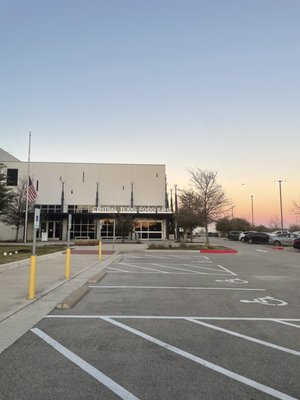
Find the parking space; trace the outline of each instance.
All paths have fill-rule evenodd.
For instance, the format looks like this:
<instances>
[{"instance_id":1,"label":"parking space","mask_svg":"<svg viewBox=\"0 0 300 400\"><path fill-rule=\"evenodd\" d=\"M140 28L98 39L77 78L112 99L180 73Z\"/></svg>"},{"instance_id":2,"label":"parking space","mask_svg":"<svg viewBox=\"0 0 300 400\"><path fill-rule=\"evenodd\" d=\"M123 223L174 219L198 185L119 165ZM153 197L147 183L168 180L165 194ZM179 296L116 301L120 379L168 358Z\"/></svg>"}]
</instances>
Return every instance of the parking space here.
<instances>
[{"instance_id":1,"label":"parking space","mask_svg":"<svg viewBox=\"0 0 300 400\"><path fill-rule=\"evenodd\" d=\"M22 382L17 382L5 398L15 400L24 382L32 382L32 370L35 374L36 386L20 399L41 399L42 387L58 380L59 384L51 387L51 395L42 398L58 398L64 392L64 398L143 399L256 399L296 399L300 397L299 367L300 341L299 295L293 291L286 280L278 280L280 264L274 265L273 258L268 259L265 253L254 259L237 256L211 255L207 257L195 252L151 252L125 254L119 262L110 265L107 276L98 284L91 285L89 294L71 310L53 312L2 355L10 359L9 368L2 372L7 385L11 373L22 375ZM270 285L270 279L259 279L274 272L276 285ZM286 274L295 272L292 268L284 270ZM253 269L246 269L244 263ZM20 368L20 355L23 362Z\"/></svg>"}]
</instances>

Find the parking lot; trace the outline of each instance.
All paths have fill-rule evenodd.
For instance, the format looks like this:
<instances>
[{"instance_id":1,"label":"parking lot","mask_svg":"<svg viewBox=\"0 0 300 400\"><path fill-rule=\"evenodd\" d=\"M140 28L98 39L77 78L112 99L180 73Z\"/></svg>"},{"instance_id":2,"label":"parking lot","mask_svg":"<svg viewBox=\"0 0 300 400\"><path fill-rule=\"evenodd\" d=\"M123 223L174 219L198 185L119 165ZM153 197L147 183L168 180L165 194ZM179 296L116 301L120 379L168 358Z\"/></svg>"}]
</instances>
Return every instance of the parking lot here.
<instances>
[{"instance_id":1,"label":"parking lot","mask_svg":"<svg viewBox=\"0 0 300 400\"><path fill-rule=\"evenodd\" d=\"M124 253L121 260L110 265L105 278L97 284L92 284L87 295L70 310L56 310L1 355L7 367L1 370L1 389L5 399L183 399L300 399L300 372L299 253L274 251L268 247L237 244L240 253L221 255L213 254L203 255L198 252L162 251Z\"/></svg>"}]
</instances>

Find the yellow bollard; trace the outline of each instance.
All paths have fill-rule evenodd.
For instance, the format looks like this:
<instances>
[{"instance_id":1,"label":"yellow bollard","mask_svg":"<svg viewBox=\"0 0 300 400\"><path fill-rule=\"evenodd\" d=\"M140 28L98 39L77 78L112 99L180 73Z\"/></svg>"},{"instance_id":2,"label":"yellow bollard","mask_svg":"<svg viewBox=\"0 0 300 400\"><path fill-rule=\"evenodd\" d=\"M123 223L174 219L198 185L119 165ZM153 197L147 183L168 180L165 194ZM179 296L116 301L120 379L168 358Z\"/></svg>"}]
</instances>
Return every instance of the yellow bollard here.
<instances>
[{"instance_id":1,"label":"yellow bollard","mask_svg":"<svg viewBox=\"0 0 300 400\"><path fill-rule=\"evenodd\" d=\"M29 298L30 300L35 298L35 294L36 278L36 255L32 255L30 259L30 273L29 292Z\"/></svg>"},{"instance_id":2,"label":"yellow bollard","mask_svg":"<svg viewBox=\"0 0 300 400\"><path fill-rule=\"evenodd\" d=\"M65 278L68 279L70 278L70 262L71 254L71 250L72 249L68 248L66 250L66 257L65 274Z\"/></svg>"},{"instance_id":3,"label":"yellow bollard","mask_svg":"<svg viewBox=\"0 0 300 400\"><path fill-rule=\"evenodd\" d=\"M99 243L98 254L98 258L100 262L102 259L102 242L100 239Z\"/></svg>"}]
</instances>

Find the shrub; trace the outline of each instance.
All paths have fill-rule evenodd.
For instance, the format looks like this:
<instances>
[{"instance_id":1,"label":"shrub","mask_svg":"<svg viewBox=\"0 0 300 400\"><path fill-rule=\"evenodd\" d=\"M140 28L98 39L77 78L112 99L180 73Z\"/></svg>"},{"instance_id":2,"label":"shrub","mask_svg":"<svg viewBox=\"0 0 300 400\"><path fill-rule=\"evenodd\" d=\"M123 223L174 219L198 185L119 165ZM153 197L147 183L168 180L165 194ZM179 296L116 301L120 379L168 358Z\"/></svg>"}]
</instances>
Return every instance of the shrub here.
<instances>
[{"instance_id":1,"label":"shrub","mask_svg":"<svg viewBox=\"0 0 300 400\"><path fill-rule=\"evenodd\" d=\"M79 239L75 240L74 244L78 246L97 246L99 243L99 241L95 239Z\"/></svg>"}]
</instances>

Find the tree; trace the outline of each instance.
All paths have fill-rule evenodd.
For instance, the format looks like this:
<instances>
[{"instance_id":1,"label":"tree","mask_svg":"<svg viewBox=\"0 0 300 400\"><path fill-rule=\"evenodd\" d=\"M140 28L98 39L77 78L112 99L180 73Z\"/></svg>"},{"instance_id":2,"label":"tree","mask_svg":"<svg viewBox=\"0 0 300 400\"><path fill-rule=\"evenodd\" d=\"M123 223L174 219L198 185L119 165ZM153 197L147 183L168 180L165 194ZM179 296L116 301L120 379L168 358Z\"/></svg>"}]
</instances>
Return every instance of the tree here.
<instances>
[{"instance_id":1,"label":"tree","mask_svg":"<svg viewBox=\"0 0 300 400\"><path fill-rule=\"evenodd\" d=\"M291 224L289 227L289 231L292 232L296 231L300 231L300 225L298 224Z\"/></svg>"},{"instance_id":2,"label":"tree","mask_svg":"<svg viewBox=\"0 0 300 400\"><path fill-rule=\"evenodd\" d=\"M227 236L228 232L232 230L232 226L231 221L229 218L225 217L220 219L216 222L216 230L221 233L221 236Z\"/></svg>"},{"instance_id":3,"label":"tree","mask_svg":"<svg viewBox=\"0 0 300 400\"><path fill-rule=\"evenodd\" d=\"M275 216L273 216L269 222L269 226L271 231L277 230L280 229L280 223L279 219Z\"/></svg>"},{"instance_id":4,"label":"tree","mask_svg":"<svg viewBox=\"0 0 300 400\"><path fill-rule=\"evenodd\" d=\"M201 213L199 213L198 206L198 198L195 192L191 190L183 190L179 197L179 202L180 200L178 212L175 217L179 226L184 229L186 233L190 233L191 237L191 243L193 239L192 232L195 227L203 225L203 217Z\"/></svg>"},{"instance_id":5,"label":"tree","mask_svg":"<svg viewBox=\"0 0 300 400\"><path fill-rule=\"evenodd\" d=\"M253 228L250 223L246 220L242 218L233 218L235 219L231 219L231 230L236 230L247 231L251 229L251 227Z\"/></svg>"},{"instance_id":6,"label":"tree","mask_svg":"<svg viewBox=\"0 0 300 400\"><path fill-rule=\"evenodd\" d=\"M120 236L122 240L122 243L124 243L126 236L127 238L131 232L132 234L133 226L133 220L131 216L125 215L119 215L117 216L116 225L116 236Z\"/></svg>"},{"instance_id":7,"label":"tree","mask_svg":"<svg viewBox=\"0 0 300 400\"><path fill-rule=\"evenodd\" d=\"M208 225L212 222L217 220L220 215L224 212L224 207L228 206L230 202L225 193L221 185L218 184L216 180L217 175L217 171L207 170L202 170L198 168L190 171L191 177L191 181L196 193L197 197L197 210L199 215L200 213L203 217L203 222L205 230L206 239L206 243L209 244Z\"/></svg>"},{"instance_id":8,"label":"tree","mask_svg":"<svg viewBox=\"0 0 300 400\"><path fill-rule=\"evenodd\" d=\"M220 232L221 232L222 236L225 236L229 231L234 230L247 231L251 229L251 225L247 220L240 218L229 219L228 216L217 221L216 226L216 230Z\"/></svg>"},{"instance_id":9,"label":"tree","mask_svg":"<svg viewBox=\"0 0 300 400\"><path fill-rule=\"evenodd\" d=\"M25 221L26 203L26 180L21 178L19 186L15 189L17 190L10 192L10 200L9 204L6 208L4 213L1 216L1 221L7 225L11 225L16 227L16 235L15 239L17 242L20 228L24 226ZM29 210L33 206L29 204Z\"/></svg>"},{"instance_id":10,"label":"tree","mask_svg":"<svg viewBox=\"0 0 300 400\"><path fill-rule=\"evenodd\" d=\"M0 215L2 215L4 213L10 202L11 194L11 190L7 187L6 182L6 175L3 170L5 166L3 165L5 164L0 164Z\"/></svg>"},{"instance_id":11,"label":"tree","mask_svg":"<svg viewBox=\"0 0 300 400\"><path fill-rule=\"evenodd\" d=\"M293 213L296 215L300 215L300 198L297 202L296 199L293 203Z\"/></svg>"}]
</instances>

